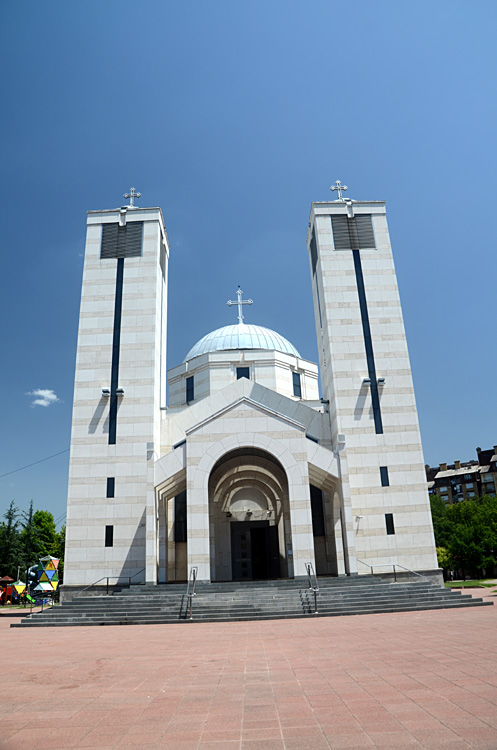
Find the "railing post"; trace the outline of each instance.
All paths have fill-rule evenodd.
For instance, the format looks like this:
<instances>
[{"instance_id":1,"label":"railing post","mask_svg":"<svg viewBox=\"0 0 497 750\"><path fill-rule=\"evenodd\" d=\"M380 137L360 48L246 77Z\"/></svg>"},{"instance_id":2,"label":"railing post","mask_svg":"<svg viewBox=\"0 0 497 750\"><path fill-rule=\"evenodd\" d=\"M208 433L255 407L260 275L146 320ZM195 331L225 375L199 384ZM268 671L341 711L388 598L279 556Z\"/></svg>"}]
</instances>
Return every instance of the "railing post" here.
<instances>
[{"instance_id":1,"label":"railing post","mask_svg":"<svg viewBox=\"0 0 497 750\"><path fill-rule=\"evenodd\" d=\"M108 597L109 593L109 577L107 577L106 580L106 594Z\"/></svg>"},{"instance_id":2,"label":"railing post","mask_svg":"<svg viewBox=\"0 0 497 750\"><path fill-rule=\"evenodd\" d=\"M131 585L131 576L129 576L128 579L128 586L130 589Z\"/></svg>"},{"instance_id":3,"label":"railing post","mask_svg":"<svg viewBox=\"0 0 497 750\"><path fill-rule=\"evenodd\" d=\"M371 572L372 577L374 575L373 570L373 566L370 566Z\"/></svg>"},{"instance_id":4,"label":"railing post","mask_svg":"<svg viewBox=\"0 0 497 750\"><path fill-rule=\"evenodd\" d=\"M393 563L394 577L394 582L397 582L396 569L395 563L394 565Z\"/></svg>"}]
</instances>

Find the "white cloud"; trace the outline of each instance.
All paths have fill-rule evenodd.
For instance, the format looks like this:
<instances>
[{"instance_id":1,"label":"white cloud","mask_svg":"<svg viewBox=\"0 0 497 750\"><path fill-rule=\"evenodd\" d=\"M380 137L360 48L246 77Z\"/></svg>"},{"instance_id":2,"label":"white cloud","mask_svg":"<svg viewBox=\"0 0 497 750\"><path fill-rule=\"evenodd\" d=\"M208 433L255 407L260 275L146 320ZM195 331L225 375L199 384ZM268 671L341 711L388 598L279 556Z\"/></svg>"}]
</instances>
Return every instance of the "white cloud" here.
<instances>
[{"instance_id":1,"label":"white cloud","mask_svg":"<svg viewBox=\"0 0 497 750\"><path fill-rule=\"evenodd\" d=\"M36 389L32 391L25 394L28 396L33 397L34 401L33 399L31 406L33 407L38 405L40 406L47 407L54 403L60 401L60 400L52 389Z\"/></svg>"}]
</instances>

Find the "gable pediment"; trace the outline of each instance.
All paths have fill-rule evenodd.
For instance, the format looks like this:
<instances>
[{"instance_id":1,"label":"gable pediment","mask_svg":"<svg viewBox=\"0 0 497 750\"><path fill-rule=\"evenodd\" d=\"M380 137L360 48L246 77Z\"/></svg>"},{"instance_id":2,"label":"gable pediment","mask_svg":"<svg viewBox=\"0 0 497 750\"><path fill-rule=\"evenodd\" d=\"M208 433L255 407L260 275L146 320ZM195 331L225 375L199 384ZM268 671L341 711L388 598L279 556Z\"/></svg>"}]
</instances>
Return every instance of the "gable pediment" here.
<instances>
[{"instance_id":1,"label":"gable pediment","mask_svg":"<svg viewBox=\"0 0 497 750\"><path fill-rule=\"evenodd\" d=\"M247 396L243 396L234 402L215 412L189 428L184 432L188 436L216 421L227 417L238 416L243 417L247 409L255 411L263 416L277 420L284 423L288 427L297 430L302 433L305 433L305 426L301 423L277 411L257 402Z\"/></svg>"}]
</instances>

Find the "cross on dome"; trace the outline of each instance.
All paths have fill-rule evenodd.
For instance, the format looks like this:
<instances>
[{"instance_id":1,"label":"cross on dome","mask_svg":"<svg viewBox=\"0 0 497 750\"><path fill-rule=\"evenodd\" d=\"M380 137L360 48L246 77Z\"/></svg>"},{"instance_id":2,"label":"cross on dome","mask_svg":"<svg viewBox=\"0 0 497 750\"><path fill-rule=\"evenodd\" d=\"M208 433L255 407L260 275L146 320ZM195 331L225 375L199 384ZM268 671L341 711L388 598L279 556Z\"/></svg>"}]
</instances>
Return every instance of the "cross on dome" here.
<instances>
[{"instance_id":1,"label":"cross on dome","mask_svg":"<svg viewBox=\"0 0 497 750\"><path fill-rule=\"evenodd\" d=\"M228 300L226 304L231 307L231 306L236 305L238 306L238 317L239 325L243 324L244 317L242 313L242 305L252 305L254 300L249 299L244 301L242 298L243 293L239 285L236 293L237 295L237 301Z\"/></svg>"},{"instance_id":2,"label":"cross on dome","mask_svg":"<svg viewBox=\"0 0 497 750\"><path fill-rule=\"evenodd\" d=\"M343 201L345 201L345 199L342 195L342 191L344 191L348 190L348 187L342 184L340 180L337 180L335 184L330 187L331 192L332 191L338 191L338 200Z\"/></svg>"},{"instance_id":3,"label":"cross on dome","mask_svg":"<svg viewBox=\"0 0 497 750\"><path fill-rule=\"evenodd\" d=\"M132 208L137 208L134 204L134 200L135 198L139 198L141 197L141 193L136 191L135 187L131 187L129 192L125 194L124 195L123 197L130 200L129 206L127 207Z\"/></svg>"}]
</instances>

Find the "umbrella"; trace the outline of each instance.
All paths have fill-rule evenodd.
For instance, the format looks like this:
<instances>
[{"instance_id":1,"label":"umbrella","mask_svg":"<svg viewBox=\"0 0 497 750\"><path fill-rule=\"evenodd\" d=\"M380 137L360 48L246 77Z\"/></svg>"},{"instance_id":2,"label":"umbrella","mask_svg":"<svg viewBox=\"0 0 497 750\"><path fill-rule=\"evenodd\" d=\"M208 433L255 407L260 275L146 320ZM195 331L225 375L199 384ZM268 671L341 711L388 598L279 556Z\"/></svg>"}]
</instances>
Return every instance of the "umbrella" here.
<instances>
[{"instance_id":1,"label":"umbrella","mask_svg":"<svg viewBox=\"0 0 497 750\"><path fill-rule=\"evenodd\" d=\"M0 584L3 583L9 583L14 582L14 579L8 576L3 576L5 577L0 578Z\"/></svg>"}]
</instances>

